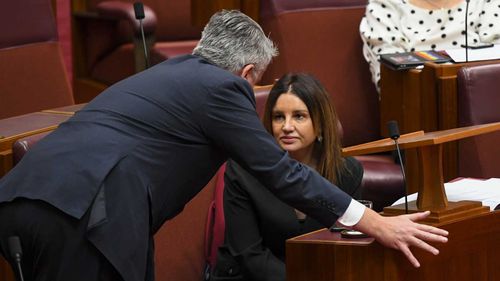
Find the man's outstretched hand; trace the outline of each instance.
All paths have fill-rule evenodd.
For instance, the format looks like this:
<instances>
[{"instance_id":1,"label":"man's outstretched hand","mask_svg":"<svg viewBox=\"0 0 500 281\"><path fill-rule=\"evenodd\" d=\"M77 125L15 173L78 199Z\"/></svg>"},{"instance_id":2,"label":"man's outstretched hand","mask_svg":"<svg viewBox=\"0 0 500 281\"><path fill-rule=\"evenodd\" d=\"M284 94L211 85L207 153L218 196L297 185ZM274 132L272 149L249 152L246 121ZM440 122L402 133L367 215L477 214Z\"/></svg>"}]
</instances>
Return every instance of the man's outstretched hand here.
<instances>
[{"instance_id":1,"label":"man's outstretched hand","mask_svg":"<svg viewBox=\"0 0 500 281\"><path fill-rule=\"evenodd\" d=\"M420 267L420 264L411 251L410 247L418 247L435 255L439 254L439 250L427 243L434 242L446 243L448 240L447 236L449 232L432 226L416 223L416 222L425 218L431 213L429 211L405 215L390 217L385 217L378 214L372 210L367 208L364 213L361 219L353 228L374 237L380 243L385 246L402 251L411 263L416 267Z\"/></svg>"}]
</instances>

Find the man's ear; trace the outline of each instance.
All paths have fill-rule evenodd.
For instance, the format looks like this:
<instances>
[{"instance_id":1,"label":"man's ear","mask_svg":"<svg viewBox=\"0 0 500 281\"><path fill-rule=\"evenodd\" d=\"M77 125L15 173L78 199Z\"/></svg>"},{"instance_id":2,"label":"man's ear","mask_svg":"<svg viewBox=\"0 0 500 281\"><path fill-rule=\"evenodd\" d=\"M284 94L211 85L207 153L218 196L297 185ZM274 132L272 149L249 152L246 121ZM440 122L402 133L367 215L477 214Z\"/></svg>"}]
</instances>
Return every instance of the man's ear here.
<instances>
[{"instance_id":1,"label":"man's ear","mask_svg":"<svg viewBox=\"0 0 500 281\"><path fill-rule=\"evenodd\" d=\"M255 65L253 64L246 64L241 71L240 77L241 77L246 80L253 86L258 82L256 80L255 82L255 77L254 73L255 69Z\"/></svg>"}]
</instances>

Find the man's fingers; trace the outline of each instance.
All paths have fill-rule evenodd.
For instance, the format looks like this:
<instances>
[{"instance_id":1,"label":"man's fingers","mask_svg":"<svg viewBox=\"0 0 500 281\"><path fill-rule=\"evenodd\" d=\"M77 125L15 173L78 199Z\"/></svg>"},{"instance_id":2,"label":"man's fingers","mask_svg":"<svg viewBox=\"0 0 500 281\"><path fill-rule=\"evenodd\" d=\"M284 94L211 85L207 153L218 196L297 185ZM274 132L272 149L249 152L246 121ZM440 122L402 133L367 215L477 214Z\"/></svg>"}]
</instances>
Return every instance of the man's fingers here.
<instances>
[{"instance_id":1,"label":"man's fingers","mask_svg":"<svg viewBox=\"0 0 500 281\"><path fill-rule=\"evenodd\" d=\"M407 245L402 245L400 248L400 249L410 262L413 266L417 268L420 267L420 263L418 261L414 256L410 250Z\"/></svg>"},{"instance_id":2,"label":"man's fingers","mask_svg":"<svg viewBox=\"0 0 500 281\"><path fill-rule=\"evenodd\" d=\"M430 215L430 211L426 211L424 212L420 212L406 215L410 220L415 221L421 220L424 219Z\"/></svg>"},{"instance_id":3,"label":"man's fingers","mask_svg":"<svg viewBox=\"0 0 500 281\"><path fill-rule=\"evenodd\" d=\"M419 248L435 255L439 254L439 250L430 244L435 242L446 243L448 240L448 231L432 226L418 223L417 221L424 219L430 215L429 211L393 217L388 217L384 218L387 222L387 231L386 235L382 235L378 238L385 242L384 244L400 250L414 267L420 267L420 264L413 254L410 249L413 247Z\"/></svg>"},{"instance_id":4,"label":"man's fingers","mask_svg":"<svg viewBox=\"0 0 500 281\"><path fill-rule=\"evenodd\" d=\"M439 254L439 250L436 248L430 245L426 242L423 240L427 240L428 241L432 239L418 239L421 237L413 237L413 239L411 239L411 245L422 249L423 250L427 251L435 255Z\"/></svg>"},{"instance_id":5,"label":"man's fingers","mask_svg":"<svg viewBox=\"0 0 500 281\"><path fill-rule=\"evenodd\" d=\"M431 226L428 225L418 224L418 229L425 232L436 235L437 236L441 236L442 238L446 238L442 236L448 236L449 232L445 230ZM448 240L446 239L440 239L435 241L443 242L445 242Z\"/></svg>"}]
</instances>

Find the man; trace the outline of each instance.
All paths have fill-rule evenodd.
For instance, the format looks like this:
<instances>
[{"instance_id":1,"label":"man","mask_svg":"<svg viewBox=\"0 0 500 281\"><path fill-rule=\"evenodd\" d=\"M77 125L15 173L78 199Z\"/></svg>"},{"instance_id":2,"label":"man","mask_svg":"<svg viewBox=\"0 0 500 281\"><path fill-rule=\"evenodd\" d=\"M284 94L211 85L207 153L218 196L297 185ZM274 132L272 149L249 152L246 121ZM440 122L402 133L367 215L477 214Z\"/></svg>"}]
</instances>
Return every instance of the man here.
<instances>
[{"instance_id":1,"label":"man","mask_svg":"<svg viewBox=\"0 0 500 281\"><path fill-rule=\"evenodd\" d=\"M165 221L175 216L191 198L199 192L229 156L257 177L280 198L329 227L342 217L339 222L370 234L385 245L402 250L414 264L419 265L407 247L414 245L437 254L437 250L423 241L445 242L446 231L412 222L427 215L426 213L392 218L384 218L362 206L313 171L288 157L264 129L255 111L255 102L252 90L276 52L273 44L254 21L238 11L223 11L214 15L204 30L199 44L191 55L171 59L114 85L105 91L51 134L38 143L11 172L0 181L0 228L1 250L7 254L7 238L14 235L20 236L24 252L23 267L32 280L154 280L152 236Z\"/></svg>"}]
</instances>

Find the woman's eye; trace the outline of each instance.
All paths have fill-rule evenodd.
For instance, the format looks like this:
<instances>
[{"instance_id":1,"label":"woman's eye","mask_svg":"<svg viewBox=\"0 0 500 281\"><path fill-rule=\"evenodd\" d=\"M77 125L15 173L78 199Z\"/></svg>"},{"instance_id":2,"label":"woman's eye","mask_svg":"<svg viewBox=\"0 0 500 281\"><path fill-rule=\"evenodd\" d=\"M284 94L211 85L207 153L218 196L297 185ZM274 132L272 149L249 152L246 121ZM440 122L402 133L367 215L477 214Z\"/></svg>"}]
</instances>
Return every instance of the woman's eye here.
<instances>
[{"instance_id":1,"label":"woman's eye","mask_svg":"<svg viewBox=\"0 0 500 281\"><path fill-rule=\"evenodd\" d=\"M274 115L273 118L274 121L279 121L283 120L284 117L281 115Z\"/></svg>"},{"instance_id":2,"label":"woman's eye","mask_svg":"<svg viewBox=\"0 0 500 281\"><path fill-rule=\"evenodd\" d=\"M299 120L304 120L305 118L305 116L301 114L296 114L294 117L295 119L301 121Z\"/></svg>"}]
</instances>

